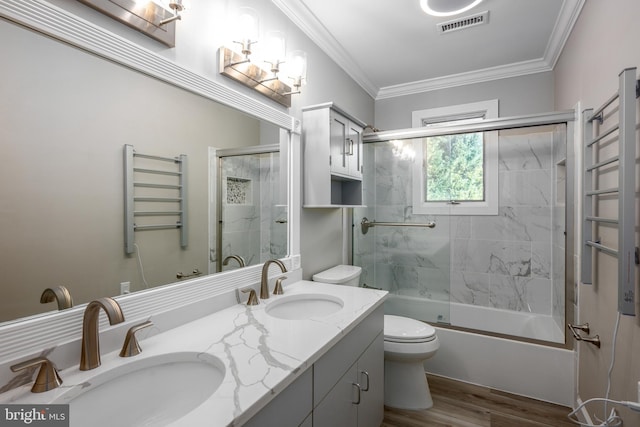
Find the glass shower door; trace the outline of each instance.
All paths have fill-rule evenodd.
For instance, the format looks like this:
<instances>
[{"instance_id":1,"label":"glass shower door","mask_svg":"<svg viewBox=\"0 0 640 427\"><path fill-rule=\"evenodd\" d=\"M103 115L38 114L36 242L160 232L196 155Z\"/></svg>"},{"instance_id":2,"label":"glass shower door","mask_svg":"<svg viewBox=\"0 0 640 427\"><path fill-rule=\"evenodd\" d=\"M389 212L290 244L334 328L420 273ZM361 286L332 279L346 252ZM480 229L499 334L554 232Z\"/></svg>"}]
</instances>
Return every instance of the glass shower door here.
<instances>
[{"instance_id":1,"label":"glass shower door","mask_svg":"<svg viewBox=\"0 0 640 427\"><path fill-rule=\"evenodd\" d=\"M449 322L449 312L451 245L450 230L453 224L449 217L412 213L413 166L415 161L414 140L408 139L364 144L364 165L370 165L363 170L364 208L354 208L353 255L354 264L363 267L362 286L387 290L391 293L385 304L385 312L431 322ZM364 219L378 223L436 224L435 228L382 224L366 229L360 225Z\"/></svg>"},{"instance_id":2,"label":"glass shower door","mask_svg":"<svg viewBox=\"0 0 640 427\"><path fill-rule=\"evenodd\" d=\"M572 175L567 169L567 142L572 140L566 123L555 123L517 126L509 122L509 127L484 130L484 153L493 152L495 162L486 161L491 157L484 155L484 178L491 167L497 177L496 186L484 185L484 198L479 201L494 209L471 205L477 201L472 197L455 196L457 200L440 197L433 206L422 191L415 192L415 186L439 185L439 181L428 181L428 172L445 176L444 183L458 184L470 182L475 175L468 167L457 167L461 161L475 156L453 156L454 147L435 150L439 162L429 163L431 135L420 138L364 143L365 175L363 181L365 208L354 209L353 253L354 264L363 266L363 285L389 290L390 295L385 304L385 312L471 330L558 343L564 343L568 285L565 280L566 240L566 207L567 177ZM398 223L375 226L365 233L359 224L365 217L368 221ZM437 225L434 229L407 227L407 223L426 223L431 221ZM438 137L447 136L450 128L426 132ZM449 168L427 169L447 161L451 164ZM423 155L412 155L411 148L421 146ZM446 174L456 172L457 179L446 179ZM476 150L462 150L463 153L482 154ZM478 132L471 125L468 132ZM466 135L458 131L451 135Z\"/></svg>"},{"instance_id":3,"label":"glass shower door","mask_svg":"<svg viewBox=\"0 0 640 427\"><path fill-rule=\"evenodd\" d=\"M219 217L217 237L217 257L218 272L239 267L241 262L246 266L258 264L270 259L286 257L288 251L287 242L287 225L288 211L286 201L286 190L283 189L280 171L280 152L274 152L219 156L219 178L218 195Z\"/></svg>"}]
</instances>

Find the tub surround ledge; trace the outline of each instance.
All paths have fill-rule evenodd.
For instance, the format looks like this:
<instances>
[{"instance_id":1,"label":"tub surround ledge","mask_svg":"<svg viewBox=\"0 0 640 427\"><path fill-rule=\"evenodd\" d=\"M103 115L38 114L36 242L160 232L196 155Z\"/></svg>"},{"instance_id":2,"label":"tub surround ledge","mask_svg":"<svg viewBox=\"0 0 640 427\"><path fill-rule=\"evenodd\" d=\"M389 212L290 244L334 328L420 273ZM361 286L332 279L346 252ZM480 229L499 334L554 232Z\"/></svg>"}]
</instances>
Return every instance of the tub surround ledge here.
<instances>
[{"instance_id":1,"label":"tub surround ledge","mask_svg":"<svg viewBox=\"0 0 640 427\"><path fill-rule=\"evenodd\" d=\"M243 425L313 364L351 330L383 303L387 295L386 291L317 283L303 280L286 286L284 295L271 297L255 307L237 304L147 338L140 334L141 355L130 358L120 358L117 350L102 355L102 365L90 371L80 371L76 365L60 370L63 383L61 387L45 393L30 393L31 383L0 393L0 403L17 403L48 404L60 401L62 395L70 395L69 390L86 387L92 378L128 363L165 354L191 352L206 354L217 357L224 365L225 375L221 385L208 400L187 415L171 424L178 426L204 425L214 419L217 425ZM325 316L299 320L285 320L266 314L266 308L278 300L294 294L320 294L332 295L342 300L344 305L339 311Z\"/></svg>"}]
</instances>

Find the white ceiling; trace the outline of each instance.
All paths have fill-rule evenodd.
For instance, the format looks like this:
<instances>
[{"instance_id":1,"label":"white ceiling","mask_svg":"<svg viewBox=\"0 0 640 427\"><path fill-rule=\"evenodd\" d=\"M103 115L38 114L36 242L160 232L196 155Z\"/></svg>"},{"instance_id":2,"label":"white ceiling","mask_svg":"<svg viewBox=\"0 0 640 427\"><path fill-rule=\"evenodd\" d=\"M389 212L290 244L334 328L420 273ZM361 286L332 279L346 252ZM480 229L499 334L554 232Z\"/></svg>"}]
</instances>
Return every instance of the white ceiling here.
<instances>
[{"instance_id":1,"label":"white ceiling","mask_svg":"<svg viewBox=\"0 0 640 427\"><path fill-rule=\"evenodd\" d=\"M485 0L473 9L459 16L439 18L423 14L418 0L272 0L280 9L375 99L379 99L480 82L552 70L585 0ZM443 34L437 31L436 24L479 13L489 11L489 23Z\"/></svg>"}]
</instances>

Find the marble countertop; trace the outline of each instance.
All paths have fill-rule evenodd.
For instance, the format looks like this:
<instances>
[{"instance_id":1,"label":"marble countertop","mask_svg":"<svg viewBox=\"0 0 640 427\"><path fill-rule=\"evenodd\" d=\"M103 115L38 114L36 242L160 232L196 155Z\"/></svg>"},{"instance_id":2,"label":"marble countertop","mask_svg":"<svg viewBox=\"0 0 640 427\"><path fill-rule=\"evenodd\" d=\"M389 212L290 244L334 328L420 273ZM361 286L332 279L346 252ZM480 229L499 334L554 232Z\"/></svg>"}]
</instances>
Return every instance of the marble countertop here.
<instances>
[{"instance_id":1,"label":"marble countertop","mask_svg":"<svg viewBox=\"0 0 640 427\"><path fill-rule=\"evenodd\" d=\"M130 363L141 364L167 354L188 353L217 358L224 366L224 377L218 389L203 403L184 417L170 423L175 426L209 425L215 419L215 425L241 425L257 413L362 320L386 299L386 291L317 283L303 280L286 286L284 296L272 296L255 307L238 304L146 339L140 339L142 354L129 358L120 358L117 351L102 355L102 365L94 370L80 371L77 365L59 372L64 382L60 388L43 393L30 393L30 384L3 394L1 400L7 403L21 403L40 404L63 403L82 392L98 375L107 376L110 371ZM284 320L268 315L265 311L268 306L292 294L327 294L340 298L345 305L340 310L327 316L298 320Z\"/></svg>"}]
</instances>

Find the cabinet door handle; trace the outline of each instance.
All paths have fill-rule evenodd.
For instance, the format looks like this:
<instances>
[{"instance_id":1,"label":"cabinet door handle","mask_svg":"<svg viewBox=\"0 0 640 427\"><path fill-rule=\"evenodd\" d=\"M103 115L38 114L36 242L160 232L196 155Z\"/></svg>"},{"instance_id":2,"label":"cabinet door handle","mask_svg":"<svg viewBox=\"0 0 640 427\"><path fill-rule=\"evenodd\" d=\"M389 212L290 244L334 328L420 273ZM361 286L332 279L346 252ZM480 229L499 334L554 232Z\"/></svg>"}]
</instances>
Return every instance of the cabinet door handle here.
<instances>
[{"instance_id":1,"label":"cabinet door handle","mask_svg":"<svg viewBox=\"0 0 640 427\"><path fill-rule=\"evenodd\" d=\"M357 391L357 401L355 402L351 402L354 404L359 405L361 401L361 386L357 383L352 383L352 385L356 387Z\"/></svg>"},{"instance_id":2,"label":"cabinet door handle","mask_svg":"<svg viewBox=\"0 0 640 427\"><path fill-rule=\"evenodd\" d=\"M348 139L349 143L349 151L348 155L352 156L354 154L353 149L354 143L353 139L350 138Z\"/></svg>"},{"instance_id":3,"label":"cabinet door handle","mask_svg":"<svg viewBox=\"0 0 640 427\"><path fill-rule=\"evenodd\" d=\"M369 391L370 385L370 379L369 375L367 371L360 371L366 378L366 385L363 389L362 387L362 391L366 392Z\"/></svg>"}]
</instances>

